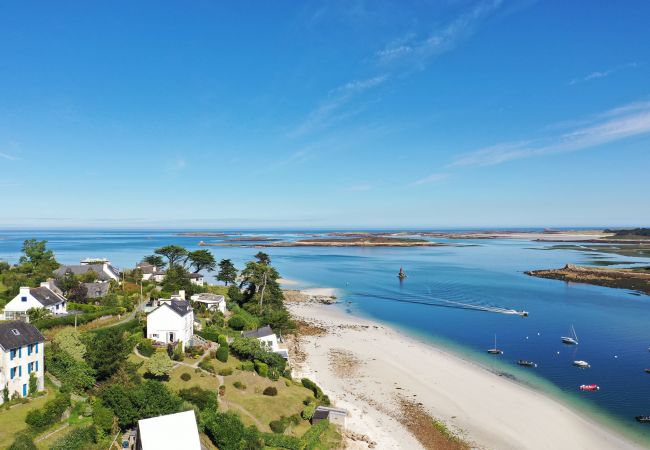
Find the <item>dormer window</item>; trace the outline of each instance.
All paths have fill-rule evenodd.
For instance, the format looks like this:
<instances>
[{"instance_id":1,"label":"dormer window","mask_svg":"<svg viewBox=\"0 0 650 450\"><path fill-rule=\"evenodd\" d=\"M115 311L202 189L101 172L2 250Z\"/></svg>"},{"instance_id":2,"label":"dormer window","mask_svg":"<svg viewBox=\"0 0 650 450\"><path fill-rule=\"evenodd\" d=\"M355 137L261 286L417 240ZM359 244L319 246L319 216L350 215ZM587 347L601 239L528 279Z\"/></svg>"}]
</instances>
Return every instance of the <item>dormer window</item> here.
<instances>
[{"instance_id":1,"label":"dormer window","mask_svg":"<svg viewBox=\"0 0 650 450\"><path fill-rule=\"evenodd\" d=\"M20 333L19 330L15 329L13 329L11 330L13 334L17 336L21 334Z\"/></svg>"},{"instance_id":2,"label":"dormer window","mask_svg":"<svg viewBox=\"0 0 650 450\"><path fill-rule=\"evenodd\" d=\"M27 298L26 296L22 296L21 298L21 302L27 302Z\"/></svg>"}]
</instances>

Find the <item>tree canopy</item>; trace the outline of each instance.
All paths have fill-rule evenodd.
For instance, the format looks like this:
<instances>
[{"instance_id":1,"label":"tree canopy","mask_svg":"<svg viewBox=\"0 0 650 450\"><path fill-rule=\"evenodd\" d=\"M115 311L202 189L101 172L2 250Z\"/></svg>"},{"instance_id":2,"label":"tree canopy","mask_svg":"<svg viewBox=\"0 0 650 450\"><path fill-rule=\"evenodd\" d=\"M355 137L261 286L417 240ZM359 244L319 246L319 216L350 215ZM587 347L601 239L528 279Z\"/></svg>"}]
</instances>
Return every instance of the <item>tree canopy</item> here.
<instances>
[{"instance_id":1,"label":"tree canopy","mask_svg":"<svg viewBox=\"0 0 650 450\"><path fill-rule=\"evenodd\" d=\"M156 266L157 269L163 269L166 265L166 263L161 255L148 255L143 258L143 262Z\"/></svg>"},{"instance_id":2,"label":"tree canopy","mask_svg":"<svg viewBox=\"0 0 650 450\"><path fill-rule=\"evenodd\" d=\"M180 263L185 261L188 255L188 251L184 247L176 245L169 245L158 248L154 252L156 255L160 255L168 259L168 266L170 269L174 266Z\"/></svg>"},{"instance_id":3,"label":"tree canopy","mask_svg":"<svg viewBox=\"0 0 650 450\"><path fill-rule=\"evenodd\" d=\"M216 261L214 257L210 251L205 249L193 251L188 253L187 258L190 264L190 267L194 269L194 273L198 273L202 270L210 271L214 271L216 267Z\"/></svg>"},{"instance_id":4,"label":"tree canopy","mask_svg":"<svg viewBox=\"0 0 650 450\"><path fill-rule=\"evenodd\" d=\"M225 285L228 286L228 284L234 284L236 281L238 273L234 265L230 259L222 259L219 263L219 271L217 275L217 280L224 282Z\"/></svg>"}]
</instances>

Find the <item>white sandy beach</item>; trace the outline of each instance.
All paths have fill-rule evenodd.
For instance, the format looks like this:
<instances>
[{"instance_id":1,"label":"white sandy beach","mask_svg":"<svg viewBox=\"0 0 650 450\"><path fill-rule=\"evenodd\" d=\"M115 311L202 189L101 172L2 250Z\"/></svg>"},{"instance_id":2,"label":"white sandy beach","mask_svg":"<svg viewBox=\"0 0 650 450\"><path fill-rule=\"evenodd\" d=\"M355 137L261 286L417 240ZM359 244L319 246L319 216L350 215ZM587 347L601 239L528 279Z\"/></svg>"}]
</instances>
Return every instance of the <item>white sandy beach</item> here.
<instances>
[{"instance_id":1,"label":"white sandy beach","mask_svg":"<svg viewBox=\"0 0 650 450\"><path fill-rule=\"evenodd\" d=\"M327 329L327 334L322 336L303 336L293 350L297 376L305 376L315 380L337 405L351 411L346 426L350 431L367 435L381 449L417 449L423 447L395 417L399 417L397 396L421 403L428 413L459 433L476 448L505 449L630 449L641 447L577 413L555 400L506 378L501 377L475 364L409 337L386 326L346 314L337 307L313 303L288 303L289 309L296 318ZM368 448L367 443L351 442L348 448Z\"/></svg>"}]
</instances>

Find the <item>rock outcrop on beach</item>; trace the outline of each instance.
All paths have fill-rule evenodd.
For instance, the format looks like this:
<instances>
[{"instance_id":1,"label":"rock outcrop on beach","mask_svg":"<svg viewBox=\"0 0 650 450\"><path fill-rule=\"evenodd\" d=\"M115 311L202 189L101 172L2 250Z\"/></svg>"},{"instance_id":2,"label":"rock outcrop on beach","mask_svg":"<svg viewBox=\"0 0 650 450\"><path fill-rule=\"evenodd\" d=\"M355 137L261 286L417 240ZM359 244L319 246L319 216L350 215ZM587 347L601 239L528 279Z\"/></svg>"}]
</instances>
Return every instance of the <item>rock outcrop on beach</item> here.
<instances>
[{"instance_id":1,"label":"rock outcrop on beach","mask_svg":"<svg viewBox=\"0 0 650 450\"><path fill-rule=\"evenodd\" d=\"M650 295L650 267L646 267L629 269L620 269L589 267L568 264L560 269L538 270L524 272L528 275L543 278L554 279L569 282L589 284L608 287L627 289L641 292Z\"/></svg>"}]
</instances>

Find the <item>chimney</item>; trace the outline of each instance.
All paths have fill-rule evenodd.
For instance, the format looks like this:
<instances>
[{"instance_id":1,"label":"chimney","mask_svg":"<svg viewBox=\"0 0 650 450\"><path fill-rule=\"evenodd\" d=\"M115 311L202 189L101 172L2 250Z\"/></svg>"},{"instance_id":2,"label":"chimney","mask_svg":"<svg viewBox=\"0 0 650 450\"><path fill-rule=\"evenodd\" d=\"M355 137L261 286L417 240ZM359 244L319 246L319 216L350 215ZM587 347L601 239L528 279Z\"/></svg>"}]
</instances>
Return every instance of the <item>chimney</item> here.
<instances>
[{"instance_id":1,"label":"chimney","mask_svg":"<svg viewBox=\"0 0 650 450\"><path fill-rule=\"evenodd\" d=\"M186 299L185 294L185 290L179 290L179 297L183 300L185 300Z\"/></svg>"},{"instance_id":2,"label":"chimney","mask_svg":"<svg viewBox=\"0 0 650 450\"><path fill-rule=\"evenodd\" d=\"M19 295L21 296L25 296L30 294L30 287L20 287Z\"/></svg>"}]
</instances>

